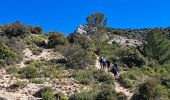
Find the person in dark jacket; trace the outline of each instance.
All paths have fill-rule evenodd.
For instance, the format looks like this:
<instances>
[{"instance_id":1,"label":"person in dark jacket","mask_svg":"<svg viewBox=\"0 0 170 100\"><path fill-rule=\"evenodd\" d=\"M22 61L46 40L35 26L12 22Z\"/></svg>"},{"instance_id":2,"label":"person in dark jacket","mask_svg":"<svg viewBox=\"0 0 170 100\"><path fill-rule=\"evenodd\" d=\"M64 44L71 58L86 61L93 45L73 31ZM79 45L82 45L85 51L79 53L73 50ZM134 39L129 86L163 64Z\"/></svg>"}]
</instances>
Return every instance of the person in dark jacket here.
<instances>
[{"instance_id":1,"label":"person in dark jacket","mask_svg":"<svg viewBox=\"0 0 170 100\"><path fill-rule=\"evenodd\" d=\"M108 60L106 61L107 65L107 69L109 72L110 65L110 61Z\"/></svg>"},{"instance_id":2,"label":"person in dark jacket","mask_svg":"<svg viewBox=\"0 0 170 100\"><path fill-rule=\"evenodd\" d=\"M112 71L116 80L118 77L118 65L116 64L115 63L112 69Z\"/></svg>"},{"instance_id":3,"label":"person in dark jacket","mask_svg":"<svg viewBox=\"0 0 170 100\"><path fill-rule=\"evenodd\" d=\"M99 60L101 69L103 69L103 62L104 58L102 57L101 56Z\"/></svg>"}]
</instances>

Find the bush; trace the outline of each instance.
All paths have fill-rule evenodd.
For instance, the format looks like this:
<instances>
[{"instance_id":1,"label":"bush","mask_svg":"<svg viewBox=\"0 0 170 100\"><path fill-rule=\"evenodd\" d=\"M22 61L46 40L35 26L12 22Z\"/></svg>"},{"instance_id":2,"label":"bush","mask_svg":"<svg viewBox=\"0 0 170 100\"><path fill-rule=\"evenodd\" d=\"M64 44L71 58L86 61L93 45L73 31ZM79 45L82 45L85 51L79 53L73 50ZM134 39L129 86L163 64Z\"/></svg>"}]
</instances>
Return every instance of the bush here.
<instances>
[{"instance_id":1,"label":"bush","mask_svg":"<svg viewBox=\"0 0 170 100\"><path fill-rule=\"evenodd\" d=\"M108 84L112 84L114 87L114 81L113 77L109 74L105 73L107 72L101 71L94 71L93 74L95 79L97 79L97 81L102 82Z\"/></svg>"},{"instance_id":2,"label":"bush","mask_svg":"<svg viewBox=\"0 0 170 100\"><path fill-rule=\"evenodd\" d=\"M19 72L18 71L17 67L13 66L15 67L10 67L6 69L7 73L11 74L15 74Z\"/></svg>"},{"instance_id":3,"label":"bush","mask_svg":"<svg viewBox=\"0 0 170 100\"><path fill-rule=\"evenodd\" d=\"M78 71L80 72L76 73L75 78L82 84L89 84L94 82L93 72L91 71L85 70L87 71L82 70L84 71Z\"/></svg>"},{"instance_id":4,"label":"bush","mask_svg":"<svg viewBox=\"0 0 170 100\"><path fill-rule=\"evenodd\" d=\"M142 67L142 69L143 73L149 76L155 76L156 74L154 70L155 69L150 68L152 67L147 67L146 66Z\"/></svg>"},{"instance_id":5,"label":"bush","mask_svg":"<svg viewBox=\"0 0 170 100\"><path fill-rule=\"evenodd\" d=\"M92 46L93 45L92 41L89 41L91 40L87 38L89 37L82 35L73 33L72 35L71 33L69 37L68 35L68 39L70 43L79 45L84 49L86 49Z\"/></svg>"},{"instance_id":6,"label":"bush","mask_svg":"<svg viewBox=\"0 0 170 100\"><path fill-rule=\"evenodd\" d=\"M35 26L30 26L28 27L31 33L34 34L42 34L42 28L40 26L34 27Z\"/></svg>"},{"instance_id":7,"label":"bush","mask_svg":"<svg viewBox=\"0 0 170 100\"><path fill-rule=\"evenodd\" d=\"M86 70L82 70L84 71L79 71L79 72L75 74L75 77L80 83L85 84L96 83L100 82L106 84L112 84L114 87L114 80L112 76L108 74L103 71L98 71L90 70L92 71Z\"/></svg>"},{"instance_id":8,"label":"bush","mask_svg":"<svg viewBox=\"0 0 170 100\"><path fill-rule=\"evenodd\" d=\"M168 93L167 89L163 86L160 85L157 81L153 80L150 80L140 86L139 89L139 96L141 99L148 100L152 100L156 99L163 100L168 100Z\"/></svg>"},{"instance_id":9,"label":"bush","mask_svg":"<svg viewBox=\"0 0 170 100\"><path fill-rule=\"evenodd\" d=\"M100 92L98 93L95 99L96 100L115 100L117 96L115 91L114 88L110 85L103 85Z\"/></svg>"},{"instance_id":10,"label":"bush","mask_svg":"<svg viewBox=\"0 0 170 100\"><path fill-rule=\"evenodd\" d=\"M21 69L20 70L18 73L21 74L22 77L24 78L28 78L28 79L32 78L36 78L38 75L37 69L35 67L31 66L26 66L28 67L25 67Z\"/></svg>"},{"instance_id":11,"label":"bush","mask_svg":"<svg viewBox=\"0 0 170 100\"><path fill-rule=\"evenodd\" d=\"M124 93L120 92L118 93L117 94L117 100L127 100L127 97Z\"/></svg>"},{"instance_id":12,"label":"bush","mask_svg":"<svg viewBox=\"0 0 170 100\"><path fill-rule=\"evenodd\" d=\"M37 97L39 97L43 99L44 100L56 100L56 99L53 93L54 93L54 90L50 87L45 87L41 89L36 93L34 95Z\"/></svg>"},{"instance_id":13,"label":"bush","mask_svg":"<svg viewBox=\"0 0 170 100\"><path fill-rule=\"evenodd\" d=\"M121 56L121 61L129 67L143 67L141 66L145 65L145 59L143 55L142 54L141 55L139 51L135 50L125 49L125 50L121 52L121 51L118 52L122 53Z\"/></svg>"},{"instance_id":14,"label":"bush","mask_svg":"<svg viewBox=\"0 0 170 100\"><path fill-rule=\"evenodd\" d=\"M133 87L133 83L132 82L129 78L124 76L125 75L120 75L119 78L120 82L124 87L128 88L132 88Z\"/></svg>"},{"instance_id":15,"label":"bush","mask_svg":"<svg viewBox=\"0 0 170 100\"><path fill-rule=\"evenodd\" d=\"M22 25L20 22L16 22L14 23L8 24L4 26L3 27L3 33L9 37L13 37L24 36L29 33L29 32L26 26Z\"/></svg>"},{"instance_id":16,"label":"bush","mask_svg":"<svg viewBox=\"0 0 170 100\"><path fill-rule=\"evenodd\" d=\"M56 50L61 52L65 57L66 59L66 63L67 61L66 65L68 68L83 69L89 67L89 66L94 64L95 62L95 61L92 57L91 53L90 52L83 49L78 45L69 45L65 46L58 46L57 45Z\"/></svg>"},{"instance_id":17,"label":"bush","mask_svg":"<svg viewBox=\"0 0 170 100\"><path fill-rule=\"evenodd\" d=\"M56 97L58 97L58 99L56 100L68 100L68 98L63 92L59 92Z\"/></svg>"},{"instance_id":18,"label":"bush","mask_svg":"<svg viewBox=\"0 0 170 100\"><path fill-rule=\"evenodd\" d=\"M46 46L46 43L43 38L36 36L32 36L33 41L36 45L41 47Z\"/></svg>"},{"instance_id":19,"label":"bush","mask_svg":"<svg viewBox=\"0 0 170 100\"><path fill-rule=\"evenodd\" d=\"M14 52L7 46L3 44L0 44L0 65L3 66L15 64L15 63L17 60L17 54Z\"/></svg>"},{"instance_id":20,"label":"bush","mask_svg":"<svg viewBox=\"0 0 170 100\"><path fill-rule=\"evenodd\" d=\"M79 92L81 93L74 94L70 96L69 100L94 100L94 98L91 92Z\"/></svg>"},{"instance_id":21,"label":"bush","mask_svg":"<svg viewBox=\"0 0 170 100\"><path fill-rule=\"evenodd\" d=\"M64 45L68 44L68 40L60 33L56 32L50 32L49 35L48 41L49 40L47 45L48 45L49 48L53 48L58 45Z\"/></svg>"},{"instance_id":22,"label":"bush","mask_svg":"<svg viewBox=\"0 0 170 100\"><path fill-rule=\"evenodd\" d=\"M11 86L7 88L14 91L18 91L16 90L21 89L25 87L26 87L26 83L23 81L16 81L14 84L10 85Z\"/></svg>"},{"instance_id":23,"label":"bush","mask_svg":"<svg viewBox=\"0 0 170 100\"><path fill-rule=\"evenodd\" d=\"M38 79L34 78L30 80L32 81L30 82L37 84L42 84L43 82L43 80L42 79Z\"/></svg>"}]
</instances>

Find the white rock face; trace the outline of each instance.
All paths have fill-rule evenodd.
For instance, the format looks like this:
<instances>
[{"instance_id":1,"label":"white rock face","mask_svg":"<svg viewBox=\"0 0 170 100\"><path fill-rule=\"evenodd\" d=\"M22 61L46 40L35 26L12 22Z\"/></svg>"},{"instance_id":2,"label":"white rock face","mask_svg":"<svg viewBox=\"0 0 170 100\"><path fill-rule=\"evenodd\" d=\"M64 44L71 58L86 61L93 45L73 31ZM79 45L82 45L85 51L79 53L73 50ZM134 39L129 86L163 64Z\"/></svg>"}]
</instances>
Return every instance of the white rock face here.
<instances>
[{"instance_id":1,"label":"white rock face","mask_svg":"<svg viewBox=\"0 0 170 100\"><path fill-rule=\"evenodd\" d=\"M83 35L88 35L90 31L92 33L98 30L97 29L96 27L90 27L90 28L86 25L82 25L78 26L75 32L80 34Z\"/></svg>"},{"instance_id":2,"label":"white rock face","mask_svg":"<svg viewBox=\"0 0 170 100\"><path fill-rule=\"evenodd\" d=\"M88 26L86 25L81 25L77 28L76 33L77 33L86 35L88 30Z\"/></svg>"},{"instance_id":3,"label":"white rock face","mask_svg":"<svg viewBox=\"0 0 170 100\"><path fill-rule=\"evenodd\" d=\"M126 46L133 47L141 46L143 43L140 41L136 39L129 39L126 37L124 37L119 35L115 35L113 39L108 42L109 44L113 44L113 42L114 42L118 44Z\"/></svg>"}]
</instances>

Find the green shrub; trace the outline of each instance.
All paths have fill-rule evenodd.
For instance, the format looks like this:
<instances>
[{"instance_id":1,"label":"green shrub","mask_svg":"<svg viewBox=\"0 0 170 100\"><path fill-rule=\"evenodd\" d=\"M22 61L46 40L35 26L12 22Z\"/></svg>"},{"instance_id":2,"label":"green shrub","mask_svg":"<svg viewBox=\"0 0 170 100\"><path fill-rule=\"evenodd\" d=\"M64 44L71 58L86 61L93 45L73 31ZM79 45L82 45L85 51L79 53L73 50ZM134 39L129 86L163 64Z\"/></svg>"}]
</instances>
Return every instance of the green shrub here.
<instances>
[{"instance_id":1,"label":"green shrub","mask_svg":"<svg viewBox=\"0 0 170 100\"><path fill-rule=\"evenodd\" d=\"M50 87L45 87L41 89L36 93L34 95L43 99L44 100L56 100L56 98L53 93L54 93L54 90Z\"/></svg>"},{"instance_id":2,"label":"green shrub","mask_svg":"<svg viewBox=\"0 0 170 100\"><path fill-rule=\"evenodd\" d=\"M100 82L106 84L112 84L114 87L114 81L113 77L109 74L108 74L103 71L98 71L90 70L92 71L86 70L82 70L84 71L79 71L76 75L75 73L75 77L80 83L85 84L96 83Z\"/></svg>"},{"instance_id":3,"label":"green shrub","mask_svg":"<svg viewBox=\"0 0 170 100\"><path fill-rule=\"evenodd\" d=\"M81 93L74 94L70 96L69 100L94 100L94 98L91 92L79 92Z\"/></svg>"},{"instance_id":4,"label":"green shrub","mask_svg":"<svg viewBox=\"0 0 170 100\"><path fill-rule=\"evenodd\" d=\"M29 30L32 34L42 34L42 28L39 26L33 27L35 26L28 26Z\"/></svg>"},{"instance_id":5,"label":"green shrub","mask_svg":"<svg viewBox=\"0 0 170 100\"><path fill-rule=\"evenodd\" d=\"M36 68L32 66L29 66L25 67L21 69L20 70L18 73L21 74L21 77L31 79L29 78L34 78L38 77L38 72Z\"/></svg>"},{"instance_id":6,"label":"green shrub","mask_svg":"<svg viewBox=\"0 0 170 100\"><path fill-rule=\"evenodd\" d=\"M154 70L155 69L150 68L152 67L147 67L146 66L142 67L142 69L143 73L149 76L155 76L156 74Z\"/></svg>"},{"instance_id":7,"label":"green shrub","mask_svg":"<svg viewBox=\"0 0 170 100\"><path fill-rule=\"evenodd\" d=\"M101 71L94 71L93 74L95 79L97 79L97 81L106 83L107 84L113 84L114 87L114 81L113 77L109 74L105 73L107 72Z\"/></svg>"},{"instance_id":8,"label":"green shrub","mask_svg":"<svg viewBox=\"0 0 170 100\"><path fill-rule=\"evenodd\" d=\"M18 57L16 53L9 48L9 47L5 45L0 43L0 66L6 67L4 66L15 64L16 60L17 62L17 57Z\"/></svg>"},{"instance_id":9,"label":"green shrub","mask_svg":"<svg viewBox=\"0 0 170 100\"><path fill-rule=\"evenodd\" d=\"M117 93L117 100L127 100L127 96L122 92L118 92L120 93Z\"/></svg>"},{"instance_id":10,"label":"green shrub","mask_svg":"<svg viewBox=\"0 0 170 100\"><path fill-rule=\"evenodd\" d=\"M18 73L18 68L14 66L15 67L10 67L6 69L7 73L11 74L15 74Z\"/></svg>"},{"instance_id":11,"label":"green shrub","mask_svg":"<svg viewBox=\"0 0 170 100\"><path fill-rule=\"evenodd\" d=\"M23 81L19 81L17 80L14 84L10 85L9 89L11 89L15 91L19 89L21 89L25 87L26 87L26 83Z\"/></svg>"},{"instance_id":12,"label":"green shrub","mask_svg":"<svg viewBox=\"0 0 170 100\"><path fill-rule=\"evenodd\" d=\"M42 84L43 82L43 80L42 79L38 79L34 78L30 80L32 81L30 82L37 84Z\"/></svg>"},{"instance_id":13,"label":"green shrub","mask_svg":"<svg viewBox=\"0 0 170 100\"><path fill-rule=\"evenodd\" d=\"M57 95L58 99L56 100L60 99L58 100L68 100L68 98L63 92L59 92Z\"/></svg>"},{"instance_id":14,"label":"green shrub","mask_svg":"<svg viewBox=\"0 0 170 100\"><path fill-rule=\"evenodd\" d=\"M118 52L122 53L121 56L121 61L129 67L143 67L141 66L145 65L145 58L144 57L139 51L135 50L125 49L125 50L121 52L121 51Z\"/></svg>"},{"instance_id":15,"label":"green shrub","mask_svg":"<svg viewBox=\"0 0 170 100\"><path fill-rule=\"evenodd\" d=\"M60 33L56 32L50 32L49 35L48 41L49 40L47 45L48 45L49 48L53 48L58 45L64 45L68 44L68 40L64 37L65 36Z\"/></svg>"},{"instance_id":16,"label":"green shrub","mask_svg":"<svg viewBox=\"0 0 170 100\"><path fill-rule=\"evenodd\" d=\"M19 22L14 22L16 23L7 24L3 26L3 30L2 30L4 34L8 36L9 37L13 37L24 36L29 33L29 32L26 26L23 25Z\"/></svg>"},{"instance_id":17,"label":"green shrub","mask_svg":"<svg viewBox=\"0 0 170 100\"><path fill-rule=\"evenodd\" d=\"M117 96L115 91L113 87L114 86L108 85L102 85L101 91L98 93L95 99L96 100L115 100Z\"/></svg>"},{"instance_id":18,"label":"green shrub","mask_svg":"<svg viewBox=\"0 0 170 100\"><path fill-rule=\"evenodd\" d=\"M6 57L13 58L13 59L16 58L16 54L7 46L2 44L0 44L0 59L5 59Z\"/></svg>"},{"instance_id":19,"label":"green shrub","mask_svg":"<svg viewBox=\"0 0 170 100\"><path fill-rule=\"evenodd\" d=\"M169 90L170 88L170 77L169 76L170 74L165 74L167 75L163 75L161 79L163 85L167 87Z\"/></svg>"},{"instance_id":20,"label":"green shrub","mask_svg":"<svg viewBox=\"0 0 170 100\"><path fill-rule=\"evenodd\" d=\"M93 76L93 72L91 71L78 71L80 72L76 73L75 78L82 84L89 84L93 82L93 78L94 78Z\"/></svg>"},{"instance_id":21,"label":"green shrub","mask_svg":"<svg viewBox=\"0 0 170 100\"><path fill-rule=\"evenodd\" d=\"M128 88L132 88L133 87L133 83L132 82L129 78L124 76L125 75L120 75L119 78L120 82L124 87Z\"/></svg>"},{"instance_id":22,"label":"green shrub","mask_svg":"<svg viewBox=\"0 0 170 100\"><path fill-rule=\"evenodd\" d=\"M38 46L43 47L41 46L46 46L46 43L43 38L36 36L32 36L33 42Z\"/></svg>"},{"instance_id":23,"label":"green shrub","mask_svg":"<svg viewBox=\"0 0 170 100\"><path fill-rule=\"evenodd\" d=\"M71 36L68 36L68 39L70 43L80 45L83 49L87 49L93 45L92 40L91 42L89 38L88 40L88 37L83 35L77 34L73 34L75 33L69 35Z\"/></svg>"},{"instance_id":24,"label":"green shrub","mask_svg":"<svg viewBox=\"0 0 170 100\"><path fill-rule=\"evenodd\" d=\"M167 89L163 86L162 86L155 80L150 80L140 86L139 89L139 96L141 99L148 100L152 100L156 99L161 100L168 100L168 93Z\"/></svg>"},{"instance_id":25,"label":"green shrub","mask_svg":"<svg viewBox=\"0 0 170 100\"><path fill-rule=\"evenodd\" d=\"M66 60L66 66L69 68L80 69L84 69L95 63L95 61L92 57L91 52L87 51L83 49L78 45L69 45L65 46L58 46L57 45L56 50L59 51L65 56Z\"/></svg>"}]
</instances>

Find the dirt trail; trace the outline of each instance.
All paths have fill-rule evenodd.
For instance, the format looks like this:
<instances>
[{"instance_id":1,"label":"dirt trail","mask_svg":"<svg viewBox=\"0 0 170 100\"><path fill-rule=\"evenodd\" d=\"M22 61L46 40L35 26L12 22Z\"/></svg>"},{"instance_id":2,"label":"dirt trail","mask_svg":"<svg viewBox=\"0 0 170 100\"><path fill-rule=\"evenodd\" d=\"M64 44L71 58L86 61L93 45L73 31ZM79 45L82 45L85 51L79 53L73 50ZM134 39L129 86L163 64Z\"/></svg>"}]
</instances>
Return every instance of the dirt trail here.
<instances>
[{"instance_id":1,"label":"dirt trail","mask_svg":"<svg viewBox=\"0 0 170 100\"><path fill-rule=\"evenodd\" d=\"M118 92L123 92L128 98L128 100L130 100L133 95L133 93L131 93L129 89L125 88L120 84L118 80L115 80L115 90L118 94ZM95 68L96 67L98 69L100 69L99 57L97 57L96 64ZM115 76L111 73L108 74L110 74L114 77Z\"/></svg>"}]
</instances>

